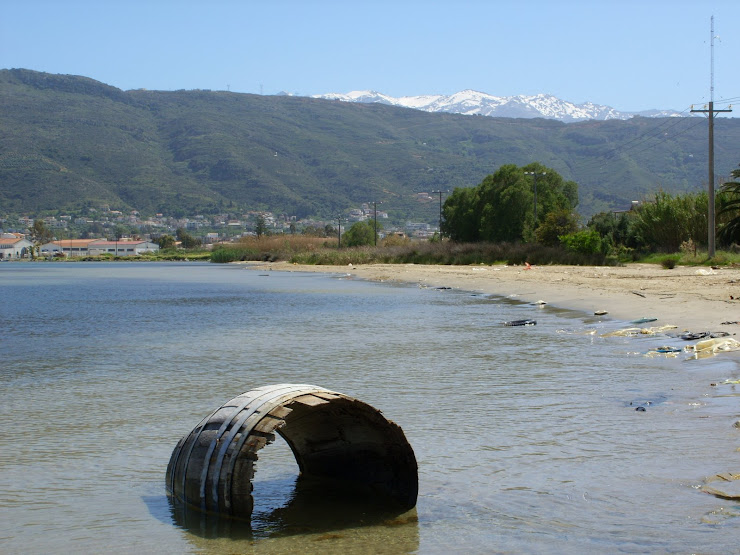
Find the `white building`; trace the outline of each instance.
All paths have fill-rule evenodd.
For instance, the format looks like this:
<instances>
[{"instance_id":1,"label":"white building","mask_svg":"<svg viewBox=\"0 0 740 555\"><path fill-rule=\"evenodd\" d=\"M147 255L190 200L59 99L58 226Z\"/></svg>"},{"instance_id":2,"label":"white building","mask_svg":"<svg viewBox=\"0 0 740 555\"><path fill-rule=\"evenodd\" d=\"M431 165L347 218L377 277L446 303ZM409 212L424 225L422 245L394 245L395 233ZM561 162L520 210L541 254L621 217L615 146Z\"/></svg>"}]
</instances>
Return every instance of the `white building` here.
<instances>
[{"instance_id":1,"label":"white building","mask_svg":"<svg viewBox=\"0 0 740 555\"><path fill-rule=\"evenodd\" d=\"M41 256L51 256L63 254L67 257L94 256L98 256L102 254L111 254L115 256L134 256L146 253L159 252L159 244L143 241L134 241L130 240L110 241L99 239L68 239L66 240L58 240L42 245L40 249Z\"/></svg>"},{"instance_id":2,"label":"white building","mask_svg":"<svg viewBox=\"0 0 740 555\"><path fill-rule=\"evenodd\" d=\"M44 244L40 248L40 255L43 257L63 255L67 257L88 256L88 245L93 242L100 240L98 239L67 239L65 240L59 240Z\"/></svg>"},{"instance_id":3,"label":"white building","mask_svg":"<svg viewBox=\"0 0 740 555\"><path fill-rule=\"evenodd\" d=\"M2 234L0 237L0 260L6 260L27 258L31 256L31 247L33 247L33 243L25 238L12 234Z\"/></svg>"},{"instance_id":4,"label":"white building","mask_svg":"<svg viewBox=\"0 0 740 555\"><path fill-rule=\"evenodd\" d=\"M125 240L117 241L97 240L88 244L88 253L92 256L97 256L103 254L112 254L115 256L134 256L146 253L153 253L159 251L159 245L148 241L137 241Z\"/></svg>"}]
</instances>

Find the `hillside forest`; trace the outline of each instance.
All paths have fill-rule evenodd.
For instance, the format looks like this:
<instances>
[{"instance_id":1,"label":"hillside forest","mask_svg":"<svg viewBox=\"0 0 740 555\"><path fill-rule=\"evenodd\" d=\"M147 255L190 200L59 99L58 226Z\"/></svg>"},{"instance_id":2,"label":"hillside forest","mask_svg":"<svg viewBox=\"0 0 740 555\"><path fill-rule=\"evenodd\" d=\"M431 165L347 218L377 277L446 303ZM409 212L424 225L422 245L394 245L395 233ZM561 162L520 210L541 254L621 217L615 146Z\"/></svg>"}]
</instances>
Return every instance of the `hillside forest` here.
<instances>
[{"instance_id":1,"label":"hillside forest","mask_svg":"<svg viewBox=\"0 0 740 555\"><path fill-rule=\"evenodd\" d=\"M0 71L0 96L4 107L0 138L0 215L80 213L103 204L112 208L178 216L264 210L300 217L333 218L362 203L382 202L392 224L412 220L437 223L438 212L434 203L420 203L418 193L438 191L459 200L457 189L472 189L512 165L518 168L548 168L566 184L577 183L577 200L570 184L560 194L575 208L582 223L598 213L626 210L633 203L663 194L700 193L707 185L707 125L704 117L594 121L567 124L553 120L499 118L430 113L376 104L358 104L290 96L266 96L215 91L123 91L88 78L14 69ZM740 142L740 120L718 117L715 127L715 165L718 177L727 179L737 164L737 146ZM542 203L562 202L545 196L550 177L542 177Z\"/></svg>"}]
</instances>

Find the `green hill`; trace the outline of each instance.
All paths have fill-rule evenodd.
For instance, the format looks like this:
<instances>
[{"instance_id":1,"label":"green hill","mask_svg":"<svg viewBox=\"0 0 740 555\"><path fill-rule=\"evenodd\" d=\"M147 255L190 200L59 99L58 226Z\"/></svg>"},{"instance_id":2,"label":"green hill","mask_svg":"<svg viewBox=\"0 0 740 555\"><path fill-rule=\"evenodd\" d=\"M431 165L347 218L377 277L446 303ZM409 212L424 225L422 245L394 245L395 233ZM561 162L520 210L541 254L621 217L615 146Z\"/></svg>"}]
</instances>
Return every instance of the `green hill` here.
<instances>
[{"instance_id":1,"label":"green hill","mask_svg":"<svg viewBox=\"0 0 740 555\"><path fill-rule=\"evenodd\" d=\"M503 164L541 162L579 184L581 214L628 207L629 203L659 189L678 193L707 186L707 126L705 118L648 119L564 124L553 120L496 118L430 113L375 104L357 104L290 96L265 96L213 91L123 91L88 78L15 70L0 70L1 125L0 130L0 214L69 210L101 205L171 215L261 209L298 216L332 217L364 202L382 201L392 220L417 219L435 222L436 209L416 200L417 193L475 185ZM739 163L740 119L716 119L716 173L727 176Z\"/></svg>"}]
</instances>

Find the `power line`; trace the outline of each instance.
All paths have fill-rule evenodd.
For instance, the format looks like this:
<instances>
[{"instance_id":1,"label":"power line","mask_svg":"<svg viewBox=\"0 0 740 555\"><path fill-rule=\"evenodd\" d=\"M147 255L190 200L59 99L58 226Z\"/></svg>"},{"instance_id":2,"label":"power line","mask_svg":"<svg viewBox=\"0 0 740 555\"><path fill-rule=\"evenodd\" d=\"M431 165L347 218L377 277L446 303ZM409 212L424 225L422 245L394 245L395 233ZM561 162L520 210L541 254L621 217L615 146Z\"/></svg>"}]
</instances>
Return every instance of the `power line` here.
<instances>
[{"instance_id":1,"label":"power line","mask_svg":"<svg viewBox=\"0 0 740 555\"><path fill-rule=\"evenodd\" d=\"M740 100L740 96L736 97L732 97L726 98L721 99L721 101L715 101L715 104L728 104L726 103L734 102ZM699 104L698 102L695 104Z\"/></svg>"},{"instance_id":2,"label":"power line","mask_svg":"<svg viewBox=\"0 0 740 555\"><path fill-rule=\"evenodd\" d=\"M686 133L702 122L700 121L696 124L679 131L668 136L668 131L679 125L696 118L686 117L677 117L675 121L665 122L659 126L637 136L603 153L594 159L583 163L580 167L586 167L587 168L595 166L606 160L614 159L618 154L622 154L643 146L651 140L659 139L656 143L646 148L653 148L666 141L674 139Z\"/></svg>"}]
</instances>

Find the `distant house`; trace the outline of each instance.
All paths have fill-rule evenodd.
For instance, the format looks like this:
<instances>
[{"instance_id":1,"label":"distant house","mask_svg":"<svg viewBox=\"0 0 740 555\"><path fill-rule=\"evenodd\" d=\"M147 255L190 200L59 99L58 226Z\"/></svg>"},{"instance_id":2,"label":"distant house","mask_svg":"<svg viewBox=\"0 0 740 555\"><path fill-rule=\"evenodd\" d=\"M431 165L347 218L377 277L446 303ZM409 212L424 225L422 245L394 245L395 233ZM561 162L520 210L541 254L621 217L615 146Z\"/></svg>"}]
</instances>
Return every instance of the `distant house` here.
<instances>
[{"instance_id":1,"label":"distant house","mask_svg":"<svg viewBox=\"0 0 740 555\"><path fill-rule=\"evenodd\" d=\"M15 234L4 234L0 236L0 260L6 260L27 258L31 256L31 247L33 247L33 243L23 237L19 237Z\"/></svg>"},{"instance_id":2,"label":"distant house","mask_svg":"<svg viewBox=\"0 0 740 555\"><path fill-rule=\"evenodd\" d=\"M134 241L128 240L115 241L97 240L88 244L88 253L92 256L97 256L103 254L112 254L115 256L134 256L146 253L153 253L159 251L159 245L148 241Z\"/></svg>"}]
</instances>

